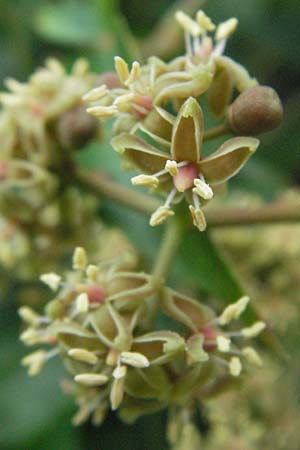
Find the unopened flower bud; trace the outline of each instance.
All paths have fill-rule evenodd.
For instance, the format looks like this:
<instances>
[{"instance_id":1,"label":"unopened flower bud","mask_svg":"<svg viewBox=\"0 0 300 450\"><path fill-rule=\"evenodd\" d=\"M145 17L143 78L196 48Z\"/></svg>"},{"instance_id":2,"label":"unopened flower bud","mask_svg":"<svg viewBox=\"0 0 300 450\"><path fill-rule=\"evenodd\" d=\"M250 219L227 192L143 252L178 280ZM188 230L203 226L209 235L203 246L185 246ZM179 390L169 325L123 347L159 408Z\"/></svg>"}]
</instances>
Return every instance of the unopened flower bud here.
<instances>
[{"instance_id":1,"label":"unopened flower bud","mask_svg":"<svg viewBox=\"0 0 300 450\"><path fill-rule=\"evenodd\" d=\"M86 112L86 108L81 105L66 112L60 116L55 126L57 138L60 144L65 148L74 150L82 148L91 140L96 137L99 128L97 119Z\"/></svg>"},{"instance_id":2,"label":"unopened flower bud","mask_svg":"<svg viewBox=\"0 0 300 450\"><path fill-rule=\"evenodd\" d=\"M231 105L228 110L227 120L230 127L233 132L240 135L256 135L270 131L276 128L281 124L283 116L283 109L281 101L274 89L266 86L254 86L241 93Z\"/></svg>"}]
</instances>

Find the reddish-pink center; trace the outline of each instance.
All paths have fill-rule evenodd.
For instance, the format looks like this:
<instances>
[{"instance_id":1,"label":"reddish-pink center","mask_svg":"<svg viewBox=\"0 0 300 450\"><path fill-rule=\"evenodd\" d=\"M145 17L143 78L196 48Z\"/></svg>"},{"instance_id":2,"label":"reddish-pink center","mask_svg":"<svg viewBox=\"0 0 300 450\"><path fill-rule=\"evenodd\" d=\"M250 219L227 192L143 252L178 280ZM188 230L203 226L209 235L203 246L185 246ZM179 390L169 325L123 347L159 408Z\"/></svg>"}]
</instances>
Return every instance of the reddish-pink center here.
<instances>
[{"instance_id":1,"label":"reddish-pink center","mask_svg":"<svg viewBox=\"0 0 300 450\"><path fill-rule=\"evenodd\" d=\"M105 299L105 291L101 286L97 285L93 285L88 288L87 292L89 299L90 303L95 303L93 304L102 303Z\"/></svg>"},{"instance_id":2,"label":"reddish-pink center","mask_svg":"<svg viewBox=\"0 0 300 450\"><path fill-rule=\"evenodd\" d=\"M216 348L216 341L215 343L218 334L216 329L209 325L207 325L202 328L201 328L200 332L204 335L204 342L203 347L205 351L210 352L215 350Z\"/></svg>"},{"instance_id":3,"label":"reddish-pink center","mask_svg":"<svg viewBox=\"0 0 300 450\"><path fill-rule=\"evenodd\" d=\"M136 96L132 105L132 113L139 119L141 119L145 117L152 109L153 105L152 100L150 96L146 95L145 96L139 95L140 96ZM145 112L142 111L138 106L145 110ZM136 105L137 107L134 106Z\"/></svg>"},{"instance_id":4,"label":"reddish-pink center","mask_svg":"<svg viewBox=\"0 0 300 450\"><path fill-rule=\"evenodd\" d=\"M181 167L179 167L178 172L173 178L174 185L179 192L184 192L189 189L193 187L194 183L194 178L195 180L198 176L198 169L194 164L190 163L187 164Z\"/></svg>"}]
</instances>

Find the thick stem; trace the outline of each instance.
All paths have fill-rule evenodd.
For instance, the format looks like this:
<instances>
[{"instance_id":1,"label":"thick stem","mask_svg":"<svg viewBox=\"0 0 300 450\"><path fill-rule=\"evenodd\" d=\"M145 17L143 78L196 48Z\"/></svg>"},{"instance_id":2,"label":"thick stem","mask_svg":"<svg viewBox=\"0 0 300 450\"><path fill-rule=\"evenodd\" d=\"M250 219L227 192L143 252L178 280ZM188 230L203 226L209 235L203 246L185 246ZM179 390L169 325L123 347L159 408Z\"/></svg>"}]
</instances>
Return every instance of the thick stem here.
<instances>
[{"instance_id":1,"label":"thick stem","mask_svg":"<svg viewBox=\"0 0 300 450\"><path fill-rule=\"evenodd\" d=\"M230 132L227 127L225 123L209 129L204 133L203 140L206 141L211 140L218 137L229 134Z\"/></svg>"},{"instance_id":2,"label":"thick stem","mask_svg":"<svg viewBox=\"0 0 300 450\"><path fill-rule=\"evenodd\" d=\"M300 204L294 203L285 204L282 202L275 202L260 207L252 208L237 208L208 210L205 214L209 228L210 227L244 226L251 225L285 223L300 222Z\"/></svg>"},{"instance_id":3,"label":"thick stem","mask_svg":"<svg viewBox=\"0 0 300 450\"><path fill-rule=\"evenodd\" d=\"M84 189L100 196L103 196L120 204L134 210L148 215L152 214L154 210L158 208L161 204L159 200L130 188L131 187L124 186L114 181L107 175L103 172L99 171L92 171L78 170L74 177L75 183Z\"/></svg>"},{"instance_id":4,"label":"thick stem","mask_svg":"<svg viewBox=\"0 0 300 450\"><path fill-rule=\"evenodd\" d=\"M166 277L168 273L173 261L179 245L181 240L182 230L182 224L175 218L172 220L169 219L165 231L156 260L153 271L153 275L162 278Z\"/></svg>"},{"instance_id":5,"label":"thick stem","mask_svg":"<svg viewBox=\"0 0 300 450\"><path fill-rule=\"evenodd\" d=\"M205 214L209 228L210 227L242 226L263 224L300 222L300 207L299 203L291 203L275 202L258 207L252 208L222 208L208 209ZM74 175L74 182L86 190L107 198L112 200L124 206L144 214L149 215L161 205L159 199L137 191L129 187L120 184L101 171L93 171L79 170Z\"/></svg>"}]
</instances>

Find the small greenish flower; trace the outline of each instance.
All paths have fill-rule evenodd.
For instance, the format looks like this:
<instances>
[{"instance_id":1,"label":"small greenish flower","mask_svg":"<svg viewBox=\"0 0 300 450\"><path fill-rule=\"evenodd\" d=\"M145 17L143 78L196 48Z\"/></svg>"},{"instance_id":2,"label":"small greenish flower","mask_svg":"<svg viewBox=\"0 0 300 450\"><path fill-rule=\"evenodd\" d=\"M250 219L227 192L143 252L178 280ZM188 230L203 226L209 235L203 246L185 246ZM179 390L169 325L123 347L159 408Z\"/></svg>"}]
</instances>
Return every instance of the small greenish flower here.
<instances>
[{"instance_id":1,"label":"small greenish flower","mask_svg":"<svg viewBox=\"0 0 300 450\"><path fill-rule=\"evenodd\" d=\"M178 203L183 197L187 200L194 224L201 232L206 229L206 221L201 206L211 200L214 194L213 187L225 182L239 171L258 147L259 141L251 137L238 137L230 139L214 152L208 156L202 157L202 146L204 130L204 122L202 110L196 99L190 97L184 102L176 117L159 108L155 108L169 128L164 138L157 139L158 144L165 144L166 152L148 143L145 139L131 134L123 133L113 138L112 145L122 156L132 162L143 173L131 179L134 185L145 186L155 189L159 187L163 190L169 192L165 204L154 212L150 220L150 225L154 226L160 224L173 214L171 203ZM155 135L149 131L147 134L155 140Z\"/></svg>"},{"instance_id":2,"label":"small greenish flower","mask_svg":"<svg viewBox=\"0 0 300 450\"><path fill-rule=\"evenodd\" d=\"M161 305L164 311L174 319L185 325L190 330L191 334L187 341L187 362L192 365L198 362L213 362L218 366L227 369L230 375L234 377L238 377L243 369L242 360L244 365L261 366L262 362L260 357L253 347L246 346L241 348L234 340L239 339L246 340L256 337L265 329L266 325L263 321L258 321L248 327L233 331L224 331L223 328L230 324L233 320L237 320L245 310L250 300L248 296L241 297L238 301L227 306L219 316L216 316L210 308L201 304L197 301L166 288L162 293L161 298Z\"/></svg>"}]
</instances>

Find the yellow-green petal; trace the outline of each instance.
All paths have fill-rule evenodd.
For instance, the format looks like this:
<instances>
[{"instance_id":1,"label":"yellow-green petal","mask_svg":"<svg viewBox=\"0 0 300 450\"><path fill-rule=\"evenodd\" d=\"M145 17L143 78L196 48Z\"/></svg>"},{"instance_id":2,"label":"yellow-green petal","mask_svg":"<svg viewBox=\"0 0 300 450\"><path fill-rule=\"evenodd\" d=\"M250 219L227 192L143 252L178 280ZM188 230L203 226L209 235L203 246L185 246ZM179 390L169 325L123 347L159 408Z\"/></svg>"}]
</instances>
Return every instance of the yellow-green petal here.
<instances>
[{"instance_id":1,"label":"yellow-green petal","mask_svg":"<svg viewBox=\"0 0 300 450\"><path fill-rule=\"evenodd\" d=\"M177 116L173 129L171 147L171 154L176 161L185 161L197 163L200 159L200 157L204 128L203 112L196 99L190 96L184 103L180 109Z\"/></svg>"},{"instance_id":2,"label":"yellow-green petal","mask_svg":"<svg viewBox=\"0 0 300 450\"><path fill-rule=\"evenodd\" d=\"M233 138L227 141L217 150L199 163L199 168L207 183L212 184L218 184L224 182L236 174L242 168L249 158L256 150L260 142L256 138L246 137L236 137L238 138Z\"/></svg>"},{"instance_id":3,"label":"yellow-green petal","mask_svg":"<svg viewBox=\"0 0 300 450\"><path fill-rule=\"evenodd\" d=\"M113 147L117 152L126 157L137 167L145 173L148 174L152 174L160 171L164 169L167 160L170 159L170 155L166 153L161 152L141 138L127 133L122 133L112 139L111 143Z\"/></svg>"}]
</instances>

